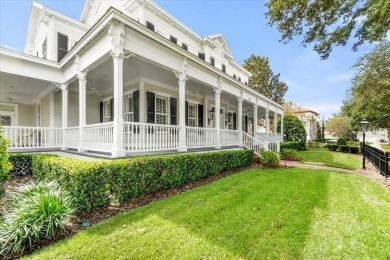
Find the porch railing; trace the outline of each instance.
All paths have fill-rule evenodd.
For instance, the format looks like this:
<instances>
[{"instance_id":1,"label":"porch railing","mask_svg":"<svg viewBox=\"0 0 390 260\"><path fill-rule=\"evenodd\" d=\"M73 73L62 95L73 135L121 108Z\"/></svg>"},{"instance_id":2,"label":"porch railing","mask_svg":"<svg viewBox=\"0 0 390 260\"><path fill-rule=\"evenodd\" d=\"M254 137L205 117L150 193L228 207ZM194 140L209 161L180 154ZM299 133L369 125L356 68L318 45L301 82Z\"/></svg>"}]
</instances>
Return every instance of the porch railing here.
<instances>
[{"instance_id":1,"label":"porch railing","mask_svg":"<svg viewBox=\"0 0 390 260\"><path fill-rule=\"evenodd\" d=\"M265 149L264 143L263 143L257 139L246 133L242 132L243 138L243 146L247 148L248 149L253 150L256 155L260 156L261 154Z\"/></svg>"},{"instance_id":2,"label":"porch railing","mask_svg":"<svg viewBox=\"0 0 390 260\"><path fill-rule=\"evenodd\" d=\"M215 147L217 144L217 140L216 138L217 134L217 130L213 128L188 127L186 127L186 143L188 148L198 148Z\"/></svg>"},{"instance_id":3,"label":"porch railing","mask_svg":"<svg viewBox=\"0 0 390 260\"><path fill-rule=\"evenodd\" d=\"M388 177L390 176L390 153L368 145L365 145L365 156L378 170L383 176ZM363 151L363 145L361 142L360 145L361 151Z\"/></svg>"},{"instance_id":4,"label":"porch railing","mask_svg":"<svg viewBox=\"0 0 390 260\"><path fill-rule=\"evenodd\" d=\"M129 152L144 151L150 151L173 150L178 149L179 139L179 127L173 125L149 124L145 123L129 122L124 122L124 144L125 150Z\"/></svg>"},{"instance_id":5,"label":"porch railing","mask_svg":"<svg viewBox=\"0 0 390 260\"><path fill-rule=\"evenodd\" d=\"M267 136L267 137L275 142L283 142L283 134L278 133L274 134L276 133L267 133L269 134L264 133L262 134Z\"/></svg>"},{"instance_id":6,"label":"porch railing","mask_svg":"<svg viewBox=\"0 0 390 260\"><path fill-rule=\"evenodd\" d=\"M105 152L110 152L113 147L113 122L106 122L108 123L103 123L87 125L84 128L84 137L85 135L84 141L82 144L83 148L87 150L91 150Z\"/></svg>"},{"instance_id":7,"label":"porch railing","mask_svg":"<svg viewBox=\"0 0 390 260\"><path fill-rule=\"evenodd\" d=\"M266 151L267 150L276 151L280 150L279 149L278 141L275 141L276 137L277 134L273 136L275 138L273 139L267 137L266 133L256 133L256 139L257 139L263 143L264 143Z\"/></svg>"},{"instance_id":8,"label":"porch railing","mask_svg":"<svg viewBox=\"0 0 390 260\"><path fill-rule=\"evenodd\" d=\"M54 148L61 147L62 143L62 128L38 127L30 127L8 126L4 126L3 129L5 137L9 140L9 148L19 149L36 148Z\"/></svg>"},{"instance_id":9,"label":"porch railing","mask_svg":"<svg viewBox=\"0 0 390 260\"><path fill-rule=\"evenodd\" d=\"M77 149L79 146L80 135L79 128L78 126L74 127L69 127L64 129L64 135L63 142L63 146L67 148Z\"/></svg>"},{"instance_id":10,"label":"porch railing","mask_svg":"<svg viewBox=\"0 0 390 260\"><path fill-rule=\"evenodd\" d=\"M231 146L240 145L239 140L240 131L238 130L232 130L222 129L220 130L221 146Z\"/></svg>"}]
</instances>

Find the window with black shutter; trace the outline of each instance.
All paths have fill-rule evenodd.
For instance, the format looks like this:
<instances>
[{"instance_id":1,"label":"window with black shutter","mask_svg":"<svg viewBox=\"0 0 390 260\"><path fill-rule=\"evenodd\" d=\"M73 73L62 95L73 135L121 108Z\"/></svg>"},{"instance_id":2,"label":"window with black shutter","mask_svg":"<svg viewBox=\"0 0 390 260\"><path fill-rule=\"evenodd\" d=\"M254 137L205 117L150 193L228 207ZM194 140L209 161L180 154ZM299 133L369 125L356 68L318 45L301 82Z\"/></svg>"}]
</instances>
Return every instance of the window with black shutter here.
<instances>
[{"instance_id":1,"label":"window with black shutter","mask_svg":"<svg viewBox=\"0 0 390 260\"><path fill-rule=\"evenodd\" d=\"M113 98L109 101L110 103L110 121L113 121L114 119L114 100Z\"/></svg>"},{"instance_id":2,"label":"window with black shutter","mask_svg":"<svg viewBox=\"0 0 390 260\"><path fill-rule=\"evenodd\" d=\"M203 53L199 52L198 55L199 58L203 60L205 60L205 53Z\"/></svg>"},{"instance_id":3,"label":"window with black shutter","mask_svg":"<svg viewBox=\"0 0 390 260\"><path fill-rule=\"evenodd\" d=\"M150 23L152 22L146 21L146 27L151 30L154 31L155 31L155 27L154 24Z\"/></svg>"},{"instance_id":4,"label":"window with black shutter","mask_svg":"<svg viewBox=\"0 0 390 260\"><path fill-rule=\"evenodd\" d=\"M204 126L203 123L203 105L199 104L198 105L198 127L202 127Z\"/></svg>"},{"instance_id":5,"label":"window with black shutter","mask_svg":"<svg viewBox=\"0 0 390 260\"><path fill-rule=\"evenodd\" d=\"M68 36L60 33L58 33L57 51L57 61L60 62L64 56L68 53Z\"/></svg>"},{"instance_id":6,"label":"window with black shutter","mask_svg":"<svg viewBox=\"0 0 390 260\"><path fill-rule=\"evenodd\" d=\"M226 65L224 64L222 64L222 70L225 74L226 72Z\"/></svg>"},{"instance_id":7,"label":"window with black shutter","mask_svg":"<svg viewBox=\"0 0 390 260\"><path fill-rule=\"evenodd\" d=\"M236 79L237 78L235 74L233 74L233 78Z\"/></svg>"},{"instance_id":8,"label":"window with black shutter","mask_svg":"<svg viewBox=\"0 0 390 260\"><path fill-rule=\"evenodd\" d=\"M184 43L182 43L182 48L188 51L188 45Z\"/></svg>"},{"instance_id":9,"label":"window with black shutter","mask_svg":"<svg viewBox=\"0 0 390 260\"><path fill-rule=\"evenodd\" d=\"M241 78L239 77L238 78L238 79L241 83Z\"/></svg>"},{"instance_id":10,"label":"window with black shutter","mask_svg":"<svg viewBox=\"0 0 390 260\"><path fill-rule=\"evenodd\" d=\"M139 104L140 106L139 96L139 92L138 90L133 92L133 106L134 122L138 122L140 121Z\"/></svg>"},{"instance_id":11,"label":"window with black shutter","mask_svg":"<svg viewBox=\"0 0 390 260\"><path fill-rule=\"evenodd\" d=\"M248 83L249 82L245 81L245 85L248 85Z\"/></svg>"},{"instance_id":12,"label":"window with black shutter","mask_svg":"<svg viewBox=\"0 0 390 260\"><path fill-rule=\"evenodd\" d=\"M173 125L177 125L177 99L171 97L170 100L170 124Z\"/></svg>"},{"instance_id":13,"label":"window with black shutter","mask_svg":"<svg viewBox=\"0 0 390 260\"><path fill-rule=\"evenodd\" d=\"M233 113L233 130L237 130L237 113Z\"/></svg>"},{"instance_id":14,"label":"window with black shutter","mask_svg":"<svg viewBox=\"0 0 390 260\"><path fill-rule=\"evenodd\" d=\"M100 102L100 123L102 123L105 121L103 120L104 114L104 103L102 102Z\"/></svg>"},{"instance_id":15,"label":"window with black shutter","mask_svg":"<svg viewBox=\"0 0 390 260\"><path fill-rule=\"evenodd\" d=\"M170 37L170 41L176 44L177 44L177 38L171 35Z\"/></svg>"},{"instance_id":16,"label":"window with black shutter","mask_svg":"<svg viewBox=\"0 0 390 260\"><path fill-rule=\"evenodd\" d=\"M213 66L215 66L215 58L214 57L210 57L210 64Z\"/></svg>"},{"instance_id":17,"label":"window with black shutter","mask_svg":"<svg viewBox=\"0 0 390 260\"><path fill-rule=\"evenodd\" d=\"M188 103L189 102L185 101L185 123L187 127L188 125Z\"/></svg>"},{"instance_id":18,"label":"window with black shutter","mask_svg":"<svg viewBox=\"0 0 390 260\"><path fill-rule=\"evenodd\" d=\"M46 37L42 45L42 58L46 59L47 57L47 37Z\"/></svg>"},{"instance_id":19,"label":"window with black shutter","mask_svg":"<svg viewBox=\"0 0 390 260\"><path fill-rule=\"evenodd\" d=\"M155 94L150 92L147 92L147 123L155 123Z\"/></svg>"}]
</instances>

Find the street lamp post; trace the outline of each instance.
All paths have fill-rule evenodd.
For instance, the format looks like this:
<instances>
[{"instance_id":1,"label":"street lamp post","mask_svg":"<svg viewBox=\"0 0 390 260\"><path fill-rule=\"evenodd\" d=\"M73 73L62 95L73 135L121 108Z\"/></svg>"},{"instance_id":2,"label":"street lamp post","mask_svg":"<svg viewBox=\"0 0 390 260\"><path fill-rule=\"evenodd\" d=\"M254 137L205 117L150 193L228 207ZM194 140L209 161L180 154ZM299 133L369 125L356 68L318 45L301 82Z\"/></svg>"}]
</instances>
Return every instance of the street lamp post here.
<instances>
[{"instance_id":1,"label":"street lamp post","mask_svg":"<svg viewBox=\"0 0 390 260\"><path fill-rule=\"evenodd\" d=\"M365 164L365 134L367 130L370 123L364 119L360 123L361 130L363 134L363 152L362 150L363 154L362 165L362 169L366 169Z\"/></svg>"}]
</instances>

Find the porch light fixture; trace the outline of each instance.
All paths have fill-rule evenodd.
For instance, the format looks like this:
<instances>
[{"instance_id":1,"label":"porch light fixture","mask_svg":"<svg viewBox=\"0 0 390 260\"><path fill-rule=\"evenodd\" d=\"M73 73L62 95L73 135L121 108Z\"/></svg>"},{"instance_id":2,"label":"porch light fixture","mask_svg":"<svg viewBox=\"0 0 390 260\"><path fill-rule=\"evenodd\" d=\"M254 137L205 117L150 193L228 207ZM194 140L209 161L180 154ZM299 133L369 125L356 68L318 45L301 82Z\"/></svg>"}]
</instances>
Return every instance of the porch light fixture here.
<instances>
[{"instance_id":1,"label":"porch light fixture","mask_svg":"<svg viewBox=\"0 0 390 260\"><path fill-rule=\"evenodd\" d=\"M227 115L227 119L226 122L229 123L230 123L232 118L232 114L230 111Z\"/></svg>"},{"instance_id":2,"label":"porch light fixture","mask_svg":"<svg viewBox=\"0 0 390 260\"><path fill-rule=\"evenodd\" d=\"M210 125L210 120L211 122L214 118L215 113L215 109L213 106L212 108L209 112L209 118L208 119Z\"/></svg>"},{"instance_id":3,"label":"porch light fixture","mask_svg":"<svg viewBox=\"0 0 390 260\"><path fill-rule=\"evenodd\" d=\"M364 119L362 119L364 120L359 123L360 124L361 132L363 133L363 137L362 152L363 156L362 163L362 169L366 169L365 164L365 133L366 133L370 123Z\"/></svg>"}]
</instances>

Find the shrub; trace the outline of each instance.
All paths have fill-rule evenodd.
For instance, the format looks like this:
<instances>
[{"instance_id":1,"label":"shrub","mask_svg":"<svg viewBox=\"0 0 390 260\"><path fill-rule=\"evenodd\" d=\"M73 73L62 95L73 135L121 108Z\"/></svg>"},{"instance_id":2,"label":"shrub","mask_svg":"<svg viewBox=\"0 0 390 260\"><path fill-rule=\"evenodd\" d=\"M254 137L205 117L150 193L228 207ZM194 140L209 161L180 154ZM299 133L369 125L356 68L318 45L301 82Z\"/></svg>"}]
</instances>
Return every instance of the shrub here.
<instances>
[{"instance_id":1,"label":"shrub","mask_svg":"<svg viewBox=\"0 0 390 260\"><path fill-rule=\"evenodd\" d=\"M21 176L32 175L32 159L33 155L31 154L24 154L18 153L20 154L14 154L10 155L9 160L13 166L12 171L11 169L10 173L12 176Z\"/></svg>"},{"instance_id":2,"label":"shrub","mask_svg":"<svg viewBox=\"0 0 390 260\"><path fill-rule=\"evenodd\" d=\"M9 161L9 157L7 149L8 147L8 141L3 134L3 130L0 124L0 195L1 197L4 193L4 182L10 178L9 172L12 168L12 164Z\"/></svg>"},{"instance_id":3,"label":"shrub","mask_svg":"<svg viewBox=\"0 0 390 260\"><path fill-rule=\"evenodd\" d=\"M318 142L308 142L308 146L311 148L319 148L320 147L320 143Z\"/></svg>"},{"instance_id":4,"label":"shrub","mask_svg":"<svg viewBox=\"0 0 390 260\"><path fill-rule=\"evenodd\" d=\"M359 152L359 147L357 146L349 146L349 152L353 154L358 154Z\"/></svg>"},{"instance_id":5,"label":"shrub","mask_svg":"<svg viewBox=\"0 0 390 260\"><path fill-rule=\"evenodd\" d=\"M345 139L343 138L339 138L336 143L339 145L347 145L347 143Z\"/></svg>"},{"instance_id":6,"label":"shrub","mask_svg":"<svg viewBox=\"0 0 390 260\"><path fill-rule=\"evenodd\" d=\"M272 151L266 151L262 152L262 153L260 157L260 161L263 166L271 168L275 168L279 167L279 158L278 154Z\"/></svg>"},{"instance_id":7,"label":"shrub","mask_svg":"<svg viewBox=\"0 0 390 260\"><path fill-rule=\"evenodd\" d=\"M339 151L342 152L347 153L349 150L349 146L347 145L339 145Z\"/></svg>"},{"instance_id":8,"label":"shrub","mask_svg":"<svg viewBox=\"0 0 390 260\"><path fill-rule=\"evenodd\" d=\"M196 180L217 174L225 170L234 170L251 164L253 157L253 150L240 150L206 153L195 153L141 157L108 161L84 161L75 159L38 156L33 156L33 173L39 180L58 180L61 187L68 191L73 198L78 211L91 211L99 207L107 206L114 198L122 203L130 199L137 198L143 195L177 187Z\"/></svg>"},{"instance_id":9,"label":"shrub","mask_svg":"<svg viewBox=\"0 0 390 260\"><path fill-rule=\"evenodd\" d=\"M302 143L294 142L283 142L280 144L280 148L282 152L285 149L304 150L306 150L306 148L304 147L302 147ZM304 144L303 144L304 146L306 145Z\"/></svg>"},{"instance_id":10,"label":"shrub","mask_svg":"<svg viewBox=\"0 0 390 260\"><path fill-rule=\"evenodd\" d=\"M282 158L285 159L294 159L292 160L298 159L297 150L291 149L284 149L282 152Z\"/></svg>"},{"instance_id":11,"label":"shrub","mask_svg":"<svg viewBox=\"0 0 390 260\"><path fill-rule=\"evenodd\" d=\"M339 145L335 144L328 144L327 146L330 151L337 151L339 147Z\"/></svg>"},{"instance_id":12,"label":"shrub","mask_svg":"<svg viewBox=\"0 0 390 260\"><path fill-rule=\"evenodd\" d=\"M33 244L43 240L49 239L65 229L73 212L70 196L66 192L62 191L56 183L52 182L45 184L45 183L25 185L18 188L9 199L8 203L8 207L3 217L0 227L0 256L8 256L20 253L30 248Z\"/></svg>"},{"instance_id":13,"label":"shrub","mask_svg":"<svg viewBox=\"0 0 390 260\"><path fill-rule=\"evenodd\" d=\"M307 139L306 131L302 122L296 117L292 115L287 115L285 116L284 117L284 133L283 131L284 136L284 140L290 142L297 142L301 145L300 146L298 150L306 150L306 137ZM281 124L278 124L278 131L282 130L281 129Z\"/></svg>"}]
</instances>

